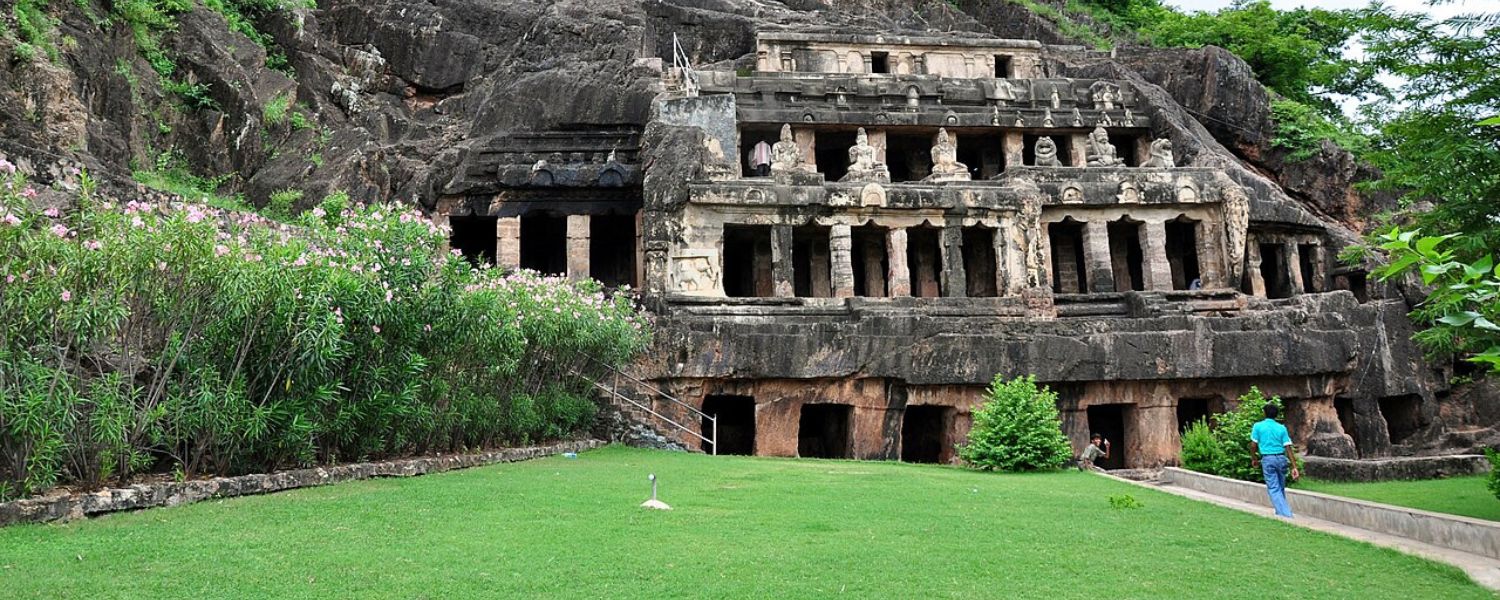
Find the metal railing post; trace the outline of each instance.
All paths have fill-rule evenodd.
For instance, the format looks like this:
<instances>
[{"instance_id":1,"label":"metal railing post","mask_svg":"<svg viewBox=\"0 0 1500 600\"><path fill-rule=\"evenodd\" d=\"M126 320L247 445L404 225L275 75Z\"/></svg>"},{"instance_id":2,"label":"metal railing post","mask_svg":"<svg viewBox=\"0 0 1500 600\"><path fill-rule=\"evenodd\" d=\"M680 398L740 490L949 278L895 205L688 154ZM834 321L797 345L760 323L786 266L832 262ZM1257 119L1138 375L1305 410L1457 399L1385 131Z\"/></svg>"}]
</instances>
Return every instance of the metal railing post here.
<instances>
[{"instance_id":1,"label":"metal railing post","mask_svg":"<svg viewBox=\"0 0 1500 600\"><path fill-rule=\"evenodd\" d=\"M713 442L711 442L713 455L717 456L718 445L717 444L718 431L717 424L717 415L715 415L711 418Z\"/></svg>"}]
</instances>

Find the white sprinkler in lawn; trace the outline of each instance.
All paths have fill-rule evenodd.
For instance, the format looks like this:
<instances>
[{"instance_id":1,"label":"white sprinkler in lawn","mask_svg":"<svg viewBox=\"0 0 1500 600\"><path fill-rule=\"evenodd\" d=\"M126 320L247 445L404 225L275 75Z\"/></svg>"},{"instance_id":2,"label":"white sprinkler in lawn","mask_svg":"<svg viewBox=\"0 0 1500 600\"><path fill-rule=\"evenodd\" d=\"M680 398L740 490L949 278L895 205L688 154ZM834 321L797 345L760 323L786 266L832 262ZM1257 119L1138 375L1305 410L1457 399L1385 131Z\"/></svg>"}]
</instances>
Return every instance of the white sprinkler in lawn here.
<instances>
[{"instance_id":1,"label":"white sprinkler in lawn","mask_svg":"<svg viewBox=\"0 0 1500 600\"><path fill-rule=\"evenodd\" d=\"M649 474L648 479L651 483L651 498L643 503L641 507L661 510L673 510L670 506L663 502L657 499L657 477L653 474Z\"/></svg>"}]
</instances>

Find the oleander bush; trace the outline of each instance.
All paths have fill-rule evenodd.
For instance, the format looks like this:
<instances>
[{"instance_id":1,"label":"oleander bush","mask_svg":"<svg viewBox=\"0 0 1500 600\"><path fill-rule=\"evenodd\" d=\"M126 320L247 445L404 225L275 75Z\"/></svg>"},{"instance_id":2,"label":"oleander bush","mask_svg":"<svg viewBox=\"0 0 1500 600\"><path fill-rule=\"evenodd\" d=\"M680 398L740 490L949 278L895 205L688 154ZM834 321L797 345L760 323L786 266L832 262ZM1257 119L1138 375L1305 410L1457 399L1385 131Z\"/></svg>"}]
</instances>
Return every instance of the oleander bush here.
<instances>
[{"instance_id":1,"label":"oleander bush","mask_svg":"<svg viewBox=\"0 0 1500 600\"><path fill-rule=\"evenodd\" d=\"M608 293L597 284L475 267L455 253L444 253L444 231L410 209L350 204L339 194L286 223L202 206L112 202L95 196L86 178L75 208L37 210L34 189L5 162L0 170L0 498L32 495L61 483L90 487L144 472L178 472L184 476L265 471L303 465L468 449L554 438L579 430L593 419L585 374L603 364L620 364L649 344L649 328L628 293Z\"/></svg>"}]
</instances>

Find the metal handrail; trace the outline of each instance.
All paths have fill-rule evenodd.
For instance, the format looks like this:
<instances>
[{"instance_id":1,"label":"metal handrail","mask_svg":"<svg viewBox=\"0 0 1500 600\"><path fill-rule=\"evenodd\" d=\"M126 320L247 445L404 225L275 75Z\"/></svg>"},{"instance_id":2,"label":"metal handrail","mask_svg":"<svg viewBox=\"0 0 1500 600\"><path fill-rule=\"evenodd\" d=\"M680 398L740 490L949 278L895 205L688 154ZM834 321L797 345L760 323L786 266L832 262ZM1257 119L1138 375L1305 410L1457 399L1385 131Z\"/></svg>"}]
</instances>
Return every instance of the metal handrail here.
<instances>
[{"instance_id":1,"label":"metal handrail","mask_svg":"<svg viewBox=\"0 0 1500 600\"><path fill-rule=\"evenodd\" d=\"M649 383L635 377L609 364L589 356L584 357L588 359L610 371L617 377L623 376L632 383L656 395L666 399L686 409L690 412L704 418L714 419L715 417L671 395Z\"/></svg>"},{"instance_id":2,"label":"metal handrail","mask_svg":"<svg viewBox=\"0 0 1500 600\"><path fill-rule=\"evenodd\" d=\"M717 416L709 414L681 400L642 380L631 375L612 365L585 354L584 358L606 369L614 375L613 386L605 386L594 378L575 372L589 381L597 388L640 409L682 431L686 432L710 445L712 455L717 455ZM711 429L711 438L706 436L656 411L652 408L622 394L618 390L621 376L638 386L686 409L691 413L709 421Z\"/></svg>"}]
</instances>

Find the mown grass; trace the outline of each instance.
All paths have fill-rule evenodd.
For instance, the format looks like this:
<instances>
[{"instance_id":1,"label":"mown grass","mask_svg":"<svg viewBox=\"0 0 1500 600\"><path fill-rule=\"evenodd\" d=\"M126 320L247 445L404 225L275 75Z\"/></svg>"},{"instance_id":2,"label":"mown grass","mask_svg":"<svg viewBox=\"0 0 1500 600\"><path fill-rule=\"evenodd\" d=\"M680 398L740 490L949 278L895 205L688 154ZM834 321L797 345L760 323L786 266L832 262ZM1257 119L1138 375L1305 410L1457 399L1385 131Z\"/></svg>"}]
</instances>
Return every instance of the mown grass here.
<instances>
[{"instance_id":1,"label":"mown grass","mask_svg":"<svg viewBox=\"0 0 1500 600\"><path fill-rule=\"evenodd\" d=\"M1077 472L1025 475L999 475L907 464L713 457L610 447L569 460L561 457L409 479L376 480L119 515L71 524L0 529L0 598L531 598L805 597L1154 598L1384 597L1437 598L1490 597L1455 569L1390 551ZM658 474L670 512L643 511L648 472ZM1110 495L1138 498L1142 508L1111 509Z\"/></svg>"},{"instance_id":2,"label":"mown grass","mask_svg":"<svg viewBox=\"0 0 1500 600\"><path fill-rule=\"evenodd\" d=\"M1487 475L1427 480L1350 483L1306 480L1296 485L1298 489L1430 511L1490 520L1500 521L1500 501L1487 488Z\"/></svg>"}]
</instances>

